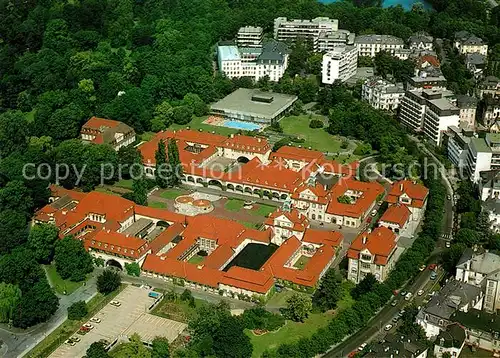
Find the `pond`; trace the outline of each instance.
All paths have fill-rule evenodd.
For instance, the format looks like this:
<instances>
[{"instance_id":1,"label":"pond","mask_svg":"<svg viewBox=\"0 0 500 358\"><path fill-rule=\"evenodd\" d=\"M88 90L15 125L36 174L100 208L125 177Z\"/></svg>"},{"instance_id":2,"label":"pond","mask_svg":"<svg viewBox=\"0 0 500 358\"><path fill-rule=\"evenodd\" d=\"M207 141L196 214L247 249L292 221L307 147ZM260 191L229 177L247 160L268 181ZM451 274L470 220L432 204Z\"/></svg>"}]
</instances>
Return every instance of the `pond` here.
<instances>
[{"instance_id":1,"label":"pond","mask_svg":"<svg viewBox=\"0 0 500 358\"><path fill-rule=\"evenodd\" d=\"M402 5L403 9L410 10L413 4L418 2L422 2L423 1L415 0L383 0L383 7L388 7L398 5ZM318 1L326 4L336 2L340 0L318 0ZM427 8L430 6L424 2L423 2L425 7Z\"/></svg>"}]
</instances>

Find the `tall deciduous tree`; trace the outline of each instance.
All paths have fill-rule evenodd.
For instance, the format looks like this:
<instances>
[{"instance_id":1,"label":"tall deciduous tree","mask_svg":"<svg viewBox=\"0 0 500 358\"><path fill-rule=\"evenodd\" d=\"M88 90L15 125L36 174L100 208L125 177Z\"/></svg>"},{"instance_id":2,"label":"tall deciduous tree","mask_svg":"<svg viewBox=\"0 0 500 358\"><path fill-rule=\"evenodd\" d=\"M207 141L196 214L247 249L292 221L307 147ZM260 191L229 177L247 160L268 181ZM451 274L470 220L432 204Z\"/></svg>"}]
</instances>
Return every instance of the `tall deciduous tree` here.
<instances>
[{"instance_id":1,"label":"tall deciduous tree","mask_svg":"<svg viewBox=\"0 0 500 358\"><path fill-rule=\"evenodd\" d=\"M13 249L25 243L28 235L27 222L25 214L11 209L0 211L0 254L4 254L9 252Z\"/></svg>"},{"instance_id":2,"label":"tall deciduous tree","mask_svg":"<svg viewBox=\"0 0 500 358\"><path fill-rule=\"evenodd\" d=\"M312 305L311 298L307 296L298 294L299 293L295 293L286 300L286 309L285 307L286 316L292 320L298 322L302 322L308 317L309 313L312 309Z\"/></svg>"},{"instance_id":3,"label":"tall deciduous tree","mask_svg":"<svg viewBox=\"0 0 500 358\"><path fill-rule=\"evenodd\" d=\"M169 343L167 338L163 337L155 337L152 342L152 355L151 353L152 358L169 358L170 356L170 348Z\"/></svg>"},{"instance_id":4,"label":"tall deciduous tree","mask_svg":"<svg viewBox=\"0 0 500 358\"><path fill-rule=\"evenodd\" d=\"M86 357L89 358L109 358L111 357L108 353L105 348L105 344L102 342L95 342L90 345L86 352Z\"/></svg>"},{"instance_id":5,"label":"tall deciduous tree","mask_svg":"<svg viewBox=\"0 0 500 358\"><path fill-rule=\"evenodd\" d=\"M54 225L42 223L43 224L37 224L32 227L29 234L28 241L28 246L32 251L38 261L46 264L51 262L54 254L55 244L57 240L59 231Z\"/></svg>"},{"instance_id":6,"label":"tall deciduous tree","mask_svg":"<svg viewBox=\"0 0 500 358\"><path fill-rule=\"evenodd\" d=\"M55 259L56 270L63 279L69 279L72 281L80 281L84 280L87 274L93 271L93 263L92 258L88 252L85 249L82 241L75 239L71 236L68 236L57 242L55 250L54 261Z\"/></svg>"},{"instance_id":7,"label":"tall deciduous tree","mask_svg":"<svg viewBox=\"0 0 500 358\"><path fill-rule=\"evenodd\" d=\"M319 288L315 292L312 299L313 305L319 308L323 311L333 309L337 306L337 302L341 297L342 293L341 286L342 278L338 275L334 269L329 269L322 279Z\"/></svg>"},{"instance_id":8,"label":"tall deciduous tree","mask_svg":"<svg viewBox=\"0 0 500 358\"><path fill-rule=\"evenodd\" d=\"M3 159L10 154L17 151L22 151L27 147L28 124L23 114L19 111L11 111L0 114L0 154Z\"/></svg>"},{"instance_id":9,"label":"tall deciduous tree","mask_svg":"<svg viewBox=\"0 0 500 358\"><path fill-rule=\"evenodd\" d=\"M18 305L15 310L13 320L13 325L22 328L26 328L45 321L55 313L59 305L58 299L49 285L46 279L44 279L34 284L30 290L24 291Z\"/></svg>"},{"instance_id":10,"label":"tall deciduous tree","mask_svg":"<svg viewBox=\"0 0 500 358\"><path fill-rule=\"evenodd\" d=\"M368 293L374 289L378 282L374 275L370 273L364 277L352 291L352 297L356 299L357 299L364 294Z\"/></svg>"}]
</instances>

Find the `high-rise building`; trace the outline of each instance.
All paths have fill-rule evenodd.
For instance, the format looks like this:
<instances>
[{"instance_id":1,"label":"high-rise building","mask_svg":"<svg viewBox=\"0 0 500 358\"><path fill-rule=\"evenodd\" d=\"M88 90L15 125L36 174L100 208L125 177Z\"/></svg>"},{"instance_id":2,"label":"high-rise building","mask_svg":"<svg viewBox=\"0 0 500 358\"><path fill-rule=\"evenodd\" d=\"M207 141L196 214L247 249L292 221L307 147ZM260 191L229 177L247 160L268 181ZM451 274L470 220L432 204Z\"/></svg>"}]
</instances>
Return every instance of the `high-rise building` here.
<instances>
[{"instance_id":1,"label":"high-rise building","mask_svg":"<svg viewBox=\"0 0 500 358\"><path fill-rule=\"evenodd\" d=\"M345 81L356 74L357 64L357 58L358 56L356 47L352 46L344 46L342 47L337 47L323 55L322 66L322 83L327 84L333 84L336 80Z\"/></svg>"}]
</instances>

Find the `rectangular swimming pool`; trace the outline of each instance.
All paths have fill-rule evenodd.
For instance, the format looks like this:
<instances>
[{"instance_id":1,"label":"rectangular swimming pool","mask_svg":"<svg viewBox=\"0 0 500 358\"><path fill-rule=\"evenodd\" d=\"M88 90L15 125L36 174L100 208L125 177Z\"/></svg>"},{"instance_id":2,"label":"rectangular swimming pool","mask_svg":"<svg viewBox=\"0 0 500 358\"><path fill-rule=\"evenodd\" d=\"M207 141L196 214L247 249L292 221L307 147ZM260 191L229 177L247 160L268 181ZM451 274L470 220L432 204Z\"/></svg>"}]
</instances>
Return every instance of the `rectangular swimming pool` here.
<instances>
[{"instance_id":1,"label":"rectangular swimming pool","mask_svg":"<svg viewBox=\"0 0 500 358\"><path fill-rule=\"evenodd\" d=\"M251 131L256 130L260 130L261 126L258 124L247 122L235 120L225 120L222 125L225 127L244 130Z\"/></svg>"}]
</instances>

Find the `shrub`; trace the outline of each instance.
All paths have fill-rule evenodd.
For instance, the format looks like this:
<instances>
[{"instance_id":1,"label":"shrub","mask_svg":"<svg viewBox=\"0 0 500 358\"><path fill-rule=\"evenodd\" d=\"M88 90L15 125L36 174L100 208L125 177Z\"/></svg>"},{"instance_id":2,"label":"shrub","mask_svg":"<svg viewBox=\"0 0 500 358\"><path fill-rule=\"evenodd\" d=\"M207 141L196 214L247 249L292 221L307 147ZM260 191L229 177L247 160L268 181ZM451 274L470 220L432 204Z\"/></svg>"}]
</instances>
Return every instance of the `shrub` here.
<instances>
[{"instance_id":1,"label":"shrub","mask_svg":"<svg viewBox=\"0 0 500 358\"><path fill-rule=\"evenodd\" d=\"M310 121L309 126L311 128L323 128L323 123L322 121L317 119L314 119Z\"/></svg>"},{"instance_id":2,"label":"shrub","mask_svg":"<svg viewBox=\"0 0 500 358\"><path fill-rule=\"evenodd\" d=\"M253 308L245 310L241 317L243 321L244 327L248 329L265 329L269 331L273 331L283 326L285 322L285 319L282 315L269 312L260 306Z\"/></svg>"},{"instance_id":3,"label":"shrub","mask_svg":"<svg viewBox=\"0 0 500 358\"><path fill-rule=\"evenodd\" d=\"M128 275L133 276L139 277L140 275L141 270L139 264L134 262L129 264L127 263L125 264L125 268L127 272Z\"/></svg>"},{"instance_id":4,"label":"shrub","mask_svg":"<svg viewBox=\"0 0 500 358\"><path fill-rule=\"evenodd\" d=\"M88 312L87 306L85 301L78 301L76 302L75 302L67 308L68 315L68 319L73 320L79 320L86 316Z\"/></svg>"},{"instance_id":5,"label":"shrub","mask_svg":"<svg viewBox=\"0 0 500 358\"><path fill-rule=\"evenodd\" d=\"M98 276L97 281L97 288L100 293L105 294L109 294L115 290L119 287L121 283L121 279L120 274L116 272L108 269Z\"/></svg>"},{"instance_id":6,"label":"shrub","mask_svg":"<svg viewBox=\"0 0 500 358\"><path fill-rule=\"evenodd\" d=\"M349 145L349 142L345 140L344 139L341 143L340 147L343 149L347 149Z\"/></svg>"}]
</instances>

